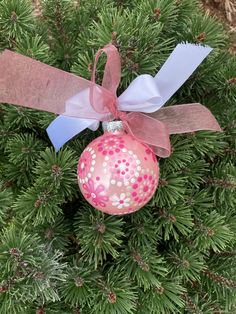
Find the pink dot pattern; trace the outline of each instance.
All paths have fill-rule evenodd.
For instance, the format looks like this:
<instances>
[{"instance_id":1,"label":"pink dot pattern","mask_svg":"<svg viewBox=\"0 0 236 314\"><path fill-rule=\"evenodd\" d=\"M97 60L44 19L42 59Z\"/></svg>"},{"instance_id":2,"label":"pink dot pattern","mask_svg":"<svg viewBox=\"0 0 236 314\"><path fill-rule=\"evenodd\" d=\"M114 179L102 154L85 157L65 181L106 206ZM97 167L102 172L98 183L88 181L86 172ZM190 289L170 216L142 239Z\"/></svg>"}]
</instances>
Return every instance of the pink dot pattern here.
<instances>
[{"instance_id":1,"label":"pink dot pattern","mask_svg":"<svg viewBox=\"0 0 236 314\"><path fill-rule=\"evenodd\" d=\"M124 138L123 140L122 136L114 136L111 134L109 134L99 139L98 140L97 148L98 152L102 153L104 156L109 155L111 156L115 154L120 152L123 147L124 149Z\"/></svg>"},{"instance_id":2,"label":"pink dot pattern","mask_svg":"<svg viewBox=\"0 0 236 314\"><path fill-rule=\"evenodd\" d=\"M141 170L141 165L140 167L141 162L138 158L136 154L135 154L131 151L128 152L127 149L124 148L122 152L116 154L106 159L107 160L103 162L103 171L105 174L109 173L111 177L111 183L116 184L117 186L118 182L122 182L124 185L128 185L130 180L139 174Z\"/></svg>"},{"instance_id":3,"label":"pink dot pattern","mask_svg":"<svg viewBox=\"0 0 236 314\"><path fill-rule=\"evenodd\" d=\"M132 184L132 193L131 193L133 200L139 204L144 204L148 201L155 191L157 182L155 176L154 177L153 173L147 173L143 172L145 173L139 176L134 184Z\"/></svg>"},{"instance_id":4,"label":"pink dot pattern","mask_svg":"<svg viewBox=\"0 0 236 314\"><path fill-rule=\"evenodd\" d=\"M82 157L81 155L80 161L78 165L78 176L81 178L85 178L89 171L91 166L92 166L92 157L90 153L91 152L85 151L83 155Z\"/></svg>"},{"instance_id":5,"label":"pink dot pattern","mask_svg":"<svg viewBox=\"0 0 236 314\"><path fill-rule=\"evenodd\" d=\"M146 204L151 199L154 194L158 184L159 174L159 169L156 157L148 146L141 143L129 135L120 131L113 133L106 133L96 139L87 146L81 155L78 164L78 171L77 171L79 187L86 200L93 206L99 210L109 214L120 215L134 212L138 210Z\"/></svg>"},{"instance_id":6,"label":"pink dot pattern","mask_svg":"<svg viewBox=\"0 0 236 314\"><path fill-rule=\"evenodd\" d=\"M83 184L88 182L89 178L91 178L93 173L95 169L96 159L97 156L95 152L91 147L87 146L83 153L82 154L79 160L77 169L77 173L79 184Z\"/></svg>"}]
</instances>

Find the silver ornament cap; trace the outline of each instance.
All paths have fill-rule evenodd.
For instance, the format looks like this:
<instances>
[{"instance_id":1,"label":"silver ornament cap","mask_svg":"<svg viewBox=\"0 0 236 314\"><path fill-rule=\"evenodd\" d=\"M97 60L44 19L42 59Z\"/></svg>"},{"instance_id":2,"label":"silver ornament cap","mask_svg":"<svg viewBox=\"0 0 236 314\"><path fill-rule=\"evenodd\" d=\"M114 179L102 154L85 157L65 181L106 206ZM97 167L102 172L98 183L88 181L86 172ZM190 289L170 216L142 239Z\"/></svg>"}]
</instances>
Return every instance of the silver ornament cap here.
<instances>
[{"instance_id":1,"label":"silver ornament cap","mask_svg":"<svg viewBox=\"0 0 236 314\"><path fill-rule=\"evenodd\" d=\"M102 127L104 132L109 132L114 133L112 132L122 131L124 129L123 124L123 122L119 120L117 121L111 121L109 122L105 121L102 123Z\"/></svg>"}]
</instances>

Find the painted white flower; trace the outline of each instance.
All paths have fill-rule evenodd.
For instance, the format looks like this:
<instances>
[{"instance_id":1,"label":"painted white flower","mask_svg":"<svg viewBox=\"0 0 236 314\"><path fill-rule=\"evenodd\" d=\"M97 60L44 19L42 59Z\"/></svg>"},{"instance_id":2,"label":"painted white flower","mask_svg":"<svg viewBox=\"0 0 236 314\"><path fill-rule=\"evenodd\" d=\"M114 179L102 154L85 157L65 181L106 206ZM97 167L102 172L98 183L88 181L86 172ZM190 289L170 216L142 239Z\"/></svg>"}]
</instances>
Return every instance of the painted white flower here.
<instances>
[{"instance_id":1,"label":"painted white flower","mask_svg":"<svg viewBox=\"0 0 236 314\"><path fill-rule=\"evenodd\" d=\"M118 208L119 209L123 209L121 208L126 207L130 206L130 199L128 196L127 198L125 193L122 193L119 195L116 194L111 197L112 205Z\"/></svg>"}]
</instances>

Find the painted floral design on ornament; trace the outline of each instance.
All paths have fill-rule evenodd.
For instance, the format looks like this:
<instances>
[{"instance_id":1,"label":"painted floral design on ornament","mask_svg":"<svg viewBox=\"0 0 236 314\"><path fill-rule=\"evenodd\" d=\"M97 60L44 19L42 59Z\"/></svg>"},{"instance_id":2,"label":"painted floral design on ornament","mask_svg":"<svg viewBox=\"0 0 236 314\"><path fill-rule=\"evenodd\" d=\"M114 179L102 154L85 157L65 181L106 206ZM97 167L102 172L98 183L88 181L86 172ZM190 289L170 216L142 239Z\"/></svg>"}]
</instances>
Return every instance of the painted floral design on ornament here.
<instances>
[{"instance_id":1,"label":"painted floral design on ornament","mask_svg":"<svg viewBox=\"0 0 236 314\"><path fill-rule=\"evenodd\" d=\"M87 147L80 157L77 170L77 173L80 183L83 183L88 182L88 179L91 178L94 168L96 161L95 162L96 156L95 152L91 147Z\"/></svg>"},{"instance_id":2,"label":"painted floral design on ornament","mask_svg":"<svg viewBox=\"0 0 236 314\"><path fill-rule=\"evenodd\" d=\"M126 195L125 193L122 193L119 195L116 194L111 197L112 205L118 208L119 209L121 209L125 207L129 207L131 203L131 198Z\"/></svg>"},{"instance_id":3,"label":"painted floral design on ornament","mask_svg":"<svg viewBox=\"0 0 236 314\"><path fill-rule=\"evenodd\" d=\"M131 195L134 201L139 204L144 203L145 203L151 198L155 191L157 183L157 180L153 174L149 172L141 175L137 178L137 181L133 184L131 185L132 189Z\"/></svg>"},{"instance_id":4,"label":"painted floral design on ornament","mask_svg":"<svg viewBox=\"0 0 236 314\"><path fill-rule=\"evenodd\" d=\"M85 191L85 197L90 200L91 200L94 205L97 206L106 207L106 204L104 203L108 202L109 198L105 194L105 187L101 184L100 184L96 187L94 182L91 178L90 180L89 178L88 183L82 185Z\"/></svg>"},{"instance_id":5,"label":"painted floral design on ornament","mask_svg":"<svg viewBox=\"0 0 236 314\"><path fill-rule=\"evenodd\" d=\"M139 175L141 170L141 165L140 167L141 162L133 151L129 150L129 151L125 148L123 148L121 152L115 155L107 157L106 155L105 160L103 163L104 172L105 174L110 173L111 175L111 183L112 185L116 185L120 187L124 185L124 186L128 186L130 183L130 179L134 182Z\"/></svg>"},{"instance_id":6,"label":"painted floral design on ornament","mask_svg":"<svg viewBox=\"0 0 236 314\"><path fill-rule=\"evenodd\" d=\"M116 153L119 153L124 146L124 140L122 137L122 136L107 134L109 135L102 136L99 140L98 144L97 145L98 151L105 156L107 155L111 155L110 156Z\"/></svg>"}]
</instances>

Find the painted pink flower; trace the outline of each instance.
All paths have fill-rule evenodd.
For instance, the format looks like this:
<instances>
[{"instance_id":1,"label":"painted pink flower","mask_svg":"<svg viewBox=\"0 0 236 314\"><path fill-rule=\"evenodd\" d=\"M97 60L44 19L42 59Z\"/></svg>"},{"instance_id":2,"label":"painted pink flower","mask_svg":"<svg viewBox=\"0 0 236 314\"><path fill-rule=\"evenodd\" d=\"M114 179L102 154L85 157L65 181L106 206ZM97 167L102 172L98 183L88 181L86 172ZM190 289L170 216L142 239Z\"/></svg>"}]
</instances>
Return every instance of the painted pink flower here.
<instances>
[{"instance_id":1,"label":"painted pink flower","mask_svg":"<svg viewBox=\"0 0 236 314\"><path fill-rule=\"evenodd\" d=\"M138 177L136 182L133 184L132 185L132 191L131 195L134 201L138 203L138 204L146 202L151 198L155 191L156 187L156 183L157 183L153 175L147 173Z\"/></svg>"},{"instance_id":2,"label":"painted pink flower","mask_svg":"<svg viewBox=\"0 0 236 314\"><path fill-rule=\"evenodd\" d=\"M88 151L84 151L79 160L77 172L78 176L82 179L86 177L90 170L90 168L92 165L92 157L90 152Z\"/></svg>"},{"instance_id":3,"label":"painted pink flower","mask_svg":"<svg viewBox=\"0 0 236 314\"><path fill-rule=\"evenodd\" d=\"M112 178L116 180L122 180L127 181L134 177L135 173L139 173L141 169L139 160L134 158L128 154L122 153L112 157L108 163L109 170L112 174Z\"/></svg>"},{"instance_id":4,"label":"painted pink flower","mask_svg":"<svg viewBox=\"0 0 236 314\"><path fill-rule=\"evenodd\" d=\"M103 170L105 174L109 173L112 185L118 185L119 187L124 185L127 186L130 184L130 180L134 180L134 182L139 175L141 170L141 162L138 157L134 152L130 151L128 153L127 149L123 149L123 151L114 155L110 157L104 162L103 163Z\"/></svg>"},{"instance_id":5,"label":"painted pink flower","mask_svg":"<svg viewBox=\"0 0 236 314\"><path fill-rule=\"evenodd\" d=\"M93 173L95 169L96 159L96 153L94 149L92 147L88 146L84 151L81 156L78 163L77 172L79 183L83 183L81 184L88 182L88 178L91 178Z\"/></svg>"},{"instance_id":6,"label":"painted pink flower","mask_svg":"<svg viewBox=\"0 0 236 314\"><path fill-rule=\"evenodd\" d=\"M104 195L105 189L105 187L101 184L100 184L96 187L93 180L89 178L88 183L83 184L83 187L86 192L85 191L85 196L88 200L89 198L95 206L99 206L104 207L106 206L105 201L106 203L109 199L108 196Z\"/></svg>"},{"instance_id":7,"label":"painted pink flower","mask_svg":"<svg viewBox=\"0 0 236 314\"><path fill-rule=\"evenodd\" d=\"M112 205L118 208L118 209L122 209L124 207L129 207L130 205L130 199L131 201L130 197L129 197L124 193L122 193L118 195L116 194L111 197Z\"/></svg>"},{"instance_id":8,"label":"painted pink flower","mask_svg":"<svg viewBox=\"0 0 236 314\"><path fill-rule=\"evenodd\" d=\"M110 156L116 153L119 153L124 146L124 138L123 140L122 136L112 135L108 134L110 135L102 136L99 140L97 146L98 151L104 155L110 155Z\"/></svg>"}]
</instances>

